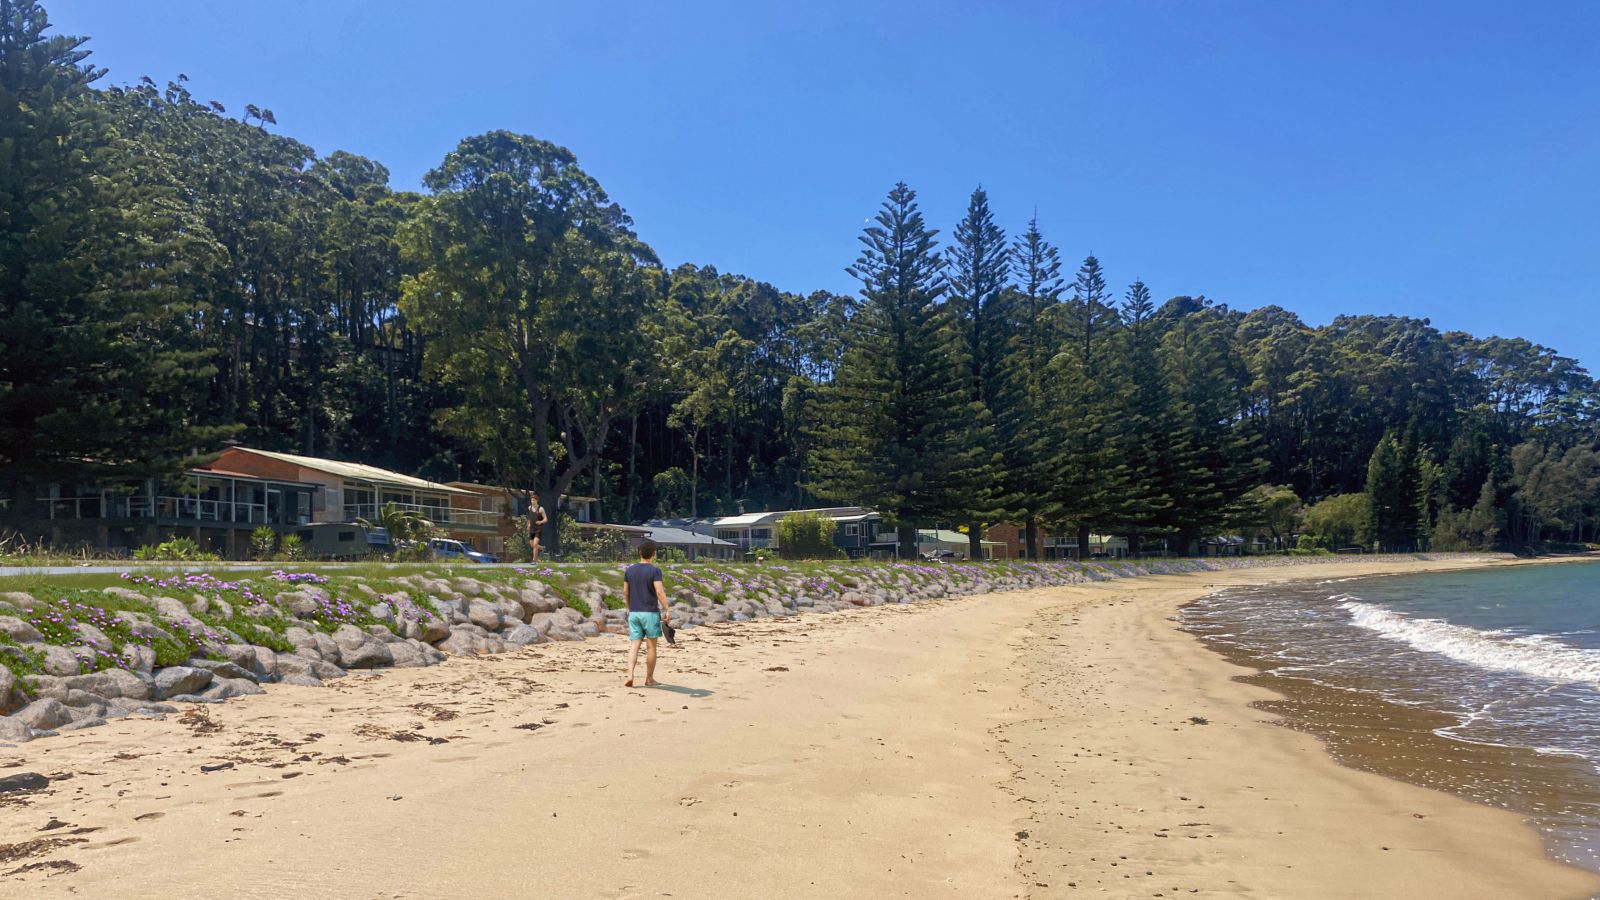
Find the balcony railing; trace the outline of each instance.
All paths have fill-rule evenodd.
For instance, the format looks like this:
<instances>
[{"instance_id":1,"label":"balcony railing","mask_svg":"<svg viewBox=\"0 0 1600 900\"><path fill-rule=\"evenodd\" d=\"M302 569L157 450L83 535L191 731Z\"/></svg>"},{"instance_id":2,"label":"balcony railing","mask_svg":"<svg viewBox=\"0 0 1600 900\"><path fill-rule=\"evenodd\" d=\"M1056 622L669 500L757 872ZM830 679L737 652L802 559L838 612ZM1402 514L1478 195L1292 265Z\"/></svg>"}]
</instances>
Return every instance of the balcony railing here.
<instances>
[{"instance_id":1,"label":"balcony railing","mask_svg":"<svg viewBox=\"0 0 1600 900\"><path fill-rule=\"evenodd\" d=\"M469 510L416 504L394 503L395 507L401 511L414 513L437 525L476 528L496 528L500 521L500 514L492 511ZM390 504L346 504L343 508L345 522L360 519L377 523L381 517L383 509Z\"/></svg>"},{"instance_id":2,"label":"balcony railing","mask_svg":"<svg viewBox=\"0 0 1600 900\"><path fill-rule=\"evenodd\" d=\"M147 519L246 524L280 524L303 525L310 521L309 515L301 513L280 513L278 521L270 521L267 504L190 497L134 495L128 496L92 496L39 499L46 506L48 518L70 520L95 519Z\"/></svg>"}]
</instances>

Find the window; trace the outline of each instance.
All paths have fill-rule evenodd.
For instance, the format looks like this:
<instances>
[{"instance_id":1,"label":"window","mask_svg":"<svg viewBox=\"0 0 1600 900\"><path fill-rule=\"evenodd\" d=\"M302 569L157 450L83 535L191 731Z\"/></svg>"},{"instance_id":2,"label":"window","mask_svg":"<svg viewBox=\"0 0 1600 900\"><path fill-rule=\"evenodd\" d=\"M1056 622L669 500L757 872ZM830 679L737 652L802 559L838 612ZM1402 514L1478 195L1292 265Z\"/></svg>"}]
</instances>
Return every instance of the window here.
<instances>
[{"instance_id":1,"label":"window","mask_svg":"<svg viewBox=\"0 0 1600 900\"><path fill-rule=\"evenodd\" d=\"M339 531L337 539L340 542L354 542L356 535L354 531Z\"/></svg>"},{"instance_id":2,"label":"window","mask_svg":"<svg viewBox=\"0 0 1600 900\"><path fill-rule=\"evenodd\" d=\"M860 534L860 524L847 524L845 527L845 535L848 537L858 537Z\"/></svg>"},{"instance_id":3,"label":"window","mask_svg":"<svg viewBox=\"0 0 1600 900\"><path fill-rule=\"evenodd\" d=\"M766 540L770 538L770 529L763 528L751 529L751 538L759 540Z\"/></svg>"},{"instance_id":4,"label":"window","mask_svg":"<svg viewBox=\"0 0 1600 900\"><path fill-rule=\"evenodd\" d=\"M730 541L739 541L739 534L736 530L726 529L719 529L716 535L718 539Z\"/></svg>"}]
</instances>

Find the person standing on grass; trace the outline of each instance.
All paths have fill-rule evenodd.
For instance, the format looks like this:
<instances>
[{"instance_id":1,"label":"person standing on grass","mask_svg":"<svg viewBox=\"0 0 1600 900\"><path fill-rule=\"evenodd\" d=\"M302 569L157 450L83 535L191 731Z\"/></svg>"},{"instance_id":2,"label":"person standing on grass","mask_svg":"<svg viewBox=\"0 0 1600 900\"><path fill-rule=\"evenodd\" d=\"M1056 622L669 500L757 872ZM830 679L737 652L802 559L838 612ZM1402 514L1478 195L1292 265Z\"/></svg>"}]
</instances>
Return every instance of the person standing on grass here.
<instances>
[{"instance_id":1,"label":"person standing on grass","mask_svg":"<svg viewBox=\"0 0 1600 900\"><path fill-rule=\"evenodd\" d=\"M659 685L654 677L657 659L657 641L661 637L663 621L670 618L670 608L665 591L662 570L653 563L657 549L655 542L646 538L638 547L640 561L628 567L624 574L624 598L627 604L630 645L626 687L634 687L634 677L641 640L647 642L645 686Z\"/></svg>"}]
</instances>

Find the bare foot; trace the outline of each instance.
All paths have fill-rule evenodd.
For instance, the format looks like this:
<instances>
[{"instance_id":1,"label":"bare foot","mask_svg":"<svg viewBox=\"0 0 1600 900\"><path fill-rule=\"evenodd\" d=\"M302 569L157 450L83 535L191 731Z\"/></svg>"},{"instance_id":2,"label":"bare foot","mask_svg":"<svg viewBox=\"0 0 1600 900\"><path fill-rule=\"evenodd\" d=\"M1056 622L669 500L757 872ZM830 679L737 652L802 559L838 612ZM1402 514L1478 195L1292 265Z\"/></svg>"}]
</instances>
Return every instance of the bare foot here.
<instances>
[{"instance_id":1,"label":"bare foot","mask_svg":"<svg viewBox=\"0 0 1600 900\"><path fill-rule=\"evenodd\" d=\"M653 679L648 679L645 684L652 687L656 686L660 686L660 682Z\"/></svg>"},{"instance_id":2,"label":"bare foot","mask_svg":"<svg viewBox=\"0 0 1600 900\"><path fill-rule=\"evenodd\" d=\"M630 688L634 686L634 681L632 676L625 681L625 687Z\"/></svg>"}]
</instances>

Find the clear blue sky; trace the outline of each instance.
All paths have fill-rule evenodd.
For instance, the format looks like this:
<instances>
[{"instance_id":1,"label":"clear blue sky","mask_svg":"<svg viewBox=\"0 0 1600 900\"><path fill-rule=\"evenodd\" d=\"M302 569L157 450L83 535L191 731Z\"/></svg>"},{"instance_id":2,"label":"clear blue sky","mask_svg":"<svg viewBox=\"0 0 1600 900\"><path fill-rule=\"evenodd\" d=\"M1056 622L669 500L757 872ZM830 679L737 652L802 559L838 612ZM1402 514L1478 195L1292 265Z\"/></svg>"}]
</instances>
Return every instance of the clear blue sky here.
<instances>
[{"instance_id":1,"label":"clear blue sky","mask_svg":"<svg viewBox=\"0 0 1600 900\"><path fill-rule=\"evenodd\" d=\"M326 153L343 148L389 165L396 188L411 188L462 136L505 127L565 145L626 209L666 263L705 262L798 291L855 289L843 270L857 255L856 234L896 180L918 189L926 216L946 234L981 181L1009 232L1019 231L1033 210L1072 265L1093 251L1117 286L1142 276L1158 298L1200 293L1242 309L1277 303L1319 325L1339 312L1426 315L1440 328L1525 336L1600 368L1600 2L1443 3L1125 2L1003 3L516 2L512 0L275 2L44 0L61 32L86 34L111 83L186 73L198 98L274 109L281 130Z\"/></svg>"}]
</instances>

